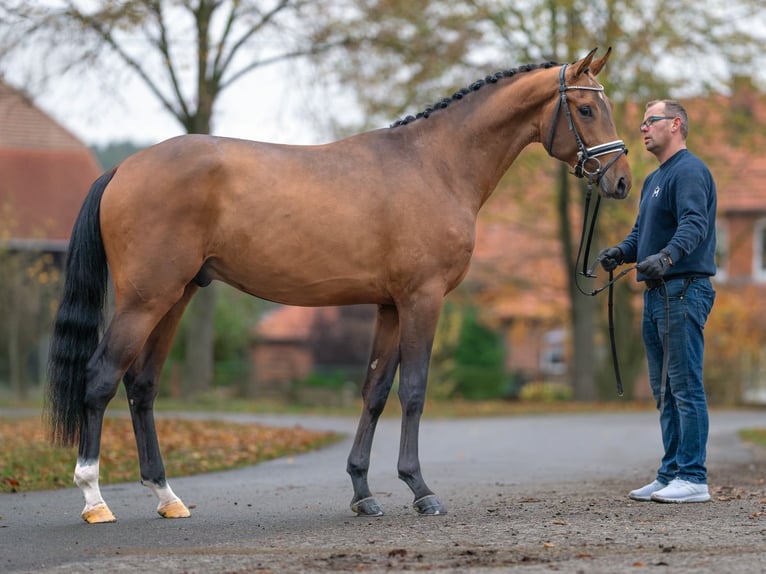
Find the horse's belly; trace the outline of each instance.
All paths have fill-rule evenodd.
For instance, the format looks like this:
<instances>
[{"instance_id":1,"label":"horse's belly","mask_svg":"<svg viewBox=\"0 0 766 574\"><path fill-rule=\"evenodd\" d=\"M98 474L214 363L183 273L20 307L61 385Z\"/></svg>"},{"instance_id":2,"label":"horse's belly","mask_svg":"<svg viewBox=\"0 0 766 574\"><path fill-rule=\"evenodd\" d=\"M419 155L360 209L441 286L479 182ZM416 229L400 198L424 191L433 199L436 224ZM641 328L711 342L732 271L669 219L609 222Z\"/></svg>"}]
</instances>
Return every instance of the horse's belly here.
<instances>
[{"instance_id":1,"label":"horse's belly","mask_svg":"<svg viewBox=\"0 0 766 574\"><path fill-rule=\"evenodd\" d=\"M324 265L322 261L309 262L303 261L292 263L289 259L264 265L264 262L241 256L234 266L220 259L212 259L207 266L211 279L218 279L259 298L289 305L310 306L328 306L370 303L371 304L387 304L393 301L375 273L364 269L340 269L336 266Z\"/></svg>"}]
</instances>

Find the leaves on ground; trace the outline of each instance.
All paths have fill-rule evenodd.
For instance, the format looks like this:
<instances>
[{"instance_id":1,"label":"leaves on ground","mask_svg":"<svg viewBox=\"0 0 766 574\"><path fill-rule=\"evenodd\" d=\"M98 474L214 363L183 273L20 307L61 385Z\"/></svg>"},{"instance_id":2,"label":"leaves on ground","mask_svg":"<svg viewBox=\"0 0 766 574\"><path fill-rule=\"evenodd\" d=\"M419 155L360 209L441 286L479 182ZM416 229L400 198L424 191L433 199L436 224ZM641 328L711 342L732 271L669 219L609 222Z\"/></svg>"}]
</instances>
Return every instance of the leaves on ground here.
<instances>
[{"instance_id":1,"label":"leaves on ground","mask_svg":"<svg viewBox=\"0 0 766 574\"><path fill-rule=\"evenodd\" d=\"M159 419L156 424L160 445L168 477L185 476L246 466L283 456L309 451L340 439L340 435L330 432L311 431L300 427L284 428L269 427L258 424L244 424L205 420ZM77 455L76 448L60 448L49 445L44 424L39 417L0 419L0 442L3 452L0 469L0 492L15 492L58 488L72 486L72 477ZM102 484L140 480L136 445L130 420L126 418L107 418L103 425L100 466Z\"/></svg>"}]
</instances>

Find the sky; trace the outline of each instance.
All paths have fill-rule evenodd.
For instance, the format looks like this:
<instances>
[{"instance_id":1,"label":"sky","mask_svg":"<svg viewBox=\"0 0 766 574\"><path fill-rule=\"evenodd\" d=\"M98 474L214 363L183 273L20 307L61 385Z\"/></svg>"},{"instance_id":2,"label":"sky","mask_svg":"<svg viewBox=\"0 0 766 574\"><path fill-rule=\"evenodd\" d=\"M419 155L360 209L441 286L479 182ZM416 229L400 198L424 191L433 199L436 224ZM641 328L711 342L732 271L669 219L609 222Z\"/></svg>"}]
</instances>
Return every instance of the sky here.
<instances>
[{"instance_id":1,"label":"sky","mask_svg":"<svg viewBox=\"0 0 766 574\"><path fill-rule=\"evenodd\" d=\"M113 86L105 86L98 78L77 76L49 79L43 91L32 95L36 105L88 145L101 145L118 141L130 141L142 144L152 144L185 132L180 125L140 81L128 81L117 89ZM215 110L213 131L216 135L289 144L311 144L324 142L313 115L318 113L317 102L299 86L286 83L286 74L279 67L275 66L254 73L241 79L221 95ZM24 81L10 74L7 78L12 84L21 85Z\"/></svg>"}]
</instances>

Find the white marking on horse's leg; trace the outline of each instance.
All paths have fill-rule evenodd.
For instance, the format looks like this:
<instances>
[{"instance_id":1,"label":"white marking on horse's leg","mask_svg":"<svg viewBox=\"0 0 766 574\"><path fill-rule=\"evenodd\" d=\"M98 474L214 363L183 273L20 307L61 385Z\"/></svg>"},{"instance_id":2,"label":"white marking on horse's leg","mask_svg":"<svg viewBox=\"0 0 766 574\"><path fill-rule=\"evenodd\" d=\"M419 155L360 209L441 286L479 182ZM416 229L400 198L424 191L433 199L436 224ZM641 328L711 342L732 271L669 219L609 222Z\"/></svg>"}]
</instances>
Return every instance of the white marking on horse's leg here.
<instances>
[{"instance_id":1,"label":"white marking on horse's leg","mask_svg":"<svg viewBox=\"0 0 766 574\"><path fill-rule=\"evenodd\" d=\"M100 505L105 503L100 491L99 484L99 461L91 462L78 459L74 474L74 482L82 491L85 501L85 505L84 512L92 509Z\"/></svg>"},{"instance_id":2,"label":"white marking on horse's leg","mask_svg":"<svg viewBox=\"0 0 766 574\"><path fill-rule=\"evenodd\" d=\"M190 513L182 501L173 491L167 482L162 485L158 485L150 481L146 482L142 481L143 485L151 489L157 497L159 501L157 512L162 516L168 518L181 518L190 516Z\"/></svg>"},{"instance_id":3,"label":"white marking on horse's leg","mask_svg":"<svg viewBox=\"0 0 766 574\"><path fill-rule=\"evenodd\" d=\"M111 512L105 502L101 494L99 486L99 461L88 461L78 458L74 474L74 482L82 491L85 501L85 506L81 514L84 520L89 523L110 522L115 521L115 517Z\"/></svg>"},{"instance_id":4,"label":"white marking on horse's leg","mask_svg":"<svg viewBox=\"0 0 766 574\"><path fill-rule=\"evenodd\" d=\"M371 370L375 370L377 367L378 363L378 359L376 358L371 364L370 366Z\"/></svg>"}]
</instances>

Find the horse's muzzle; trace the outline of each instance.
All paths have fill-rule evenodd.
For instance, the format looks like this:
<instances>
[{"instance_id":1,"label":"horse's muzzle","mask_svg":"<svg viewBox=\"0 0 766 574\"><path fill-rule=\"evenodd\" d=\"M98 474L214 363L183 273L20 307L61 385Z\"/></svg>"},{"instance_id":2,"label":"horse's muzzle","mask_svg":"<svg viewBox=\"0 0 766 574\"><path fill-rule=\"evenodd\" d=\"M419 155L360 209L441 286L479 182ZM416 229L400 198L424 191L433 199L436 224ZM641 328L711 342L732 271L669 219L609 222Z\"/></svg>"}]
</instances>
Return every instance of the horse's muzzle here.
<instances>
[{"instance_id":1,"label":"horse's muzzle","mask_svg":"<svg viewBox=\"0 0 766 574\"><path fill-rule=\"evenodd\" d=\"M612 177L602 177L600 180L599 185L601 193L606 197L617 199L625 199L629 194L632 184L630 175L620 175L614 172L608 175L614 176Z\"/></svg>"}]
</instances>

